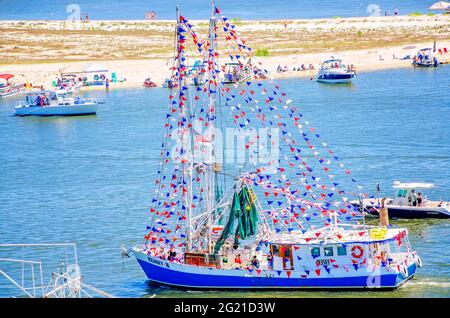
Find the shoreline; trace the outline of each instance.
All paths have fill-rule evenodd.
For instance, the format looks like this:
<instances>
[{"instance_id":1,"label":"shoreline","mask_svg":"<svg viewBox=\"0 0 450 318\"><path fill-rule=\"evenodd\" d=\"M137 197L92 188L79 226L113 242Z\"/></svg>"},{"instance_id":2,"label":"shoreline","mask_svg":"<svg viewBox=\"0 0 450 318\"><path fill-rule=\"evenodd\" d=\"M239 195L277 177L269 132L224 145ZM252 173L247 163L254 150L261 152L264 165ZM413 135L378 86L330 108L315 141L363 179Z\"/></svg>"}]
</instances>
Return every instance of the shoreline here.
<instances>
[{"instance_id":1,"label":"shoreline","mask_svg":"<svg viewBox=\"0 0 450 318\"><path fill-rule=\"evenodd\" d=\"M366 50L357 50L327 53L314 53L269 57L258 57L258 59L269 72L273 79L309 77L315 79L321 61L334 56L341 58L346 65L353 64L356 68L357 73L362 73L392 69L411 67L412 60L401 60L400 58L408 54L412 56L416 53L416 49L404 50L404 45L394 47ZM110 89L143 87L143 81L149 77L159 86L171 75L167 59L141 59L131 60L100 60L82 61L63 63L59 62L49 63L21 64L0 65L1 73L13 73L17 82L28 81L35 86L44 85L45 88L50 88L53 80L57 78L60 69L68 65L76 67L81 67L93 63L103 64L112 72L116 72L119 78L126 78L124 82L110 84ZM312 71L292 71L294 67L300 67L303 63L307 67L310 63L316 68ZM289 71L285 73L277 73L276 69L278 65L287 66ZM440 62L450 63L450 53L440 56ZM103 85L99 87L82 87L82 91L104 89ZM450 48L450 42L442 42L439 46ZM415 43L416 48L425 47L428 43Z\"/></svg>"},{"instance_id":2,"label":"shoreline","mask_svg":"<svg viewBox=\"0 0 450 318\"><path fill-rule=\"evenodd\" d=\"M110 88L123 87L141 87L145 79L149 77L160 86L170 75L170 61L173 54L173 36L175 20L92 20L79 23L57 20L3 20L0 29L0 73L11 73L16 75L15 80L20 83L28 81L34 85L49 88L58 75L60 69L68 65L80 69L91 63L103 64L111 72L115 72L118 78L126 78L125 82L118 84L112 83ZM247 41L248 45L253 48L255 56L270 73L273 78L308 77L315 77L320 62L333 56L341 58L346 65L355 65L357 73L380 70L411 67L411 60L399 60L407 55L414 56L419 48L432 47L435 40L438 48L446 48L450 52L450 15L436 15L431 16L394 16L281 20L246 20L232 19L241 38ZM207 20L192 20L199 35L207 34ZM186 48L189 66L194 64L196 47L190 43ZM291 71L294 67L299 68L302 64L314 66L315 71ZM286 73L276 73L277 65L287 66L290 71ZM450 53L438 56L439 62L450 62Z\"/></svg>"}]
</instances>

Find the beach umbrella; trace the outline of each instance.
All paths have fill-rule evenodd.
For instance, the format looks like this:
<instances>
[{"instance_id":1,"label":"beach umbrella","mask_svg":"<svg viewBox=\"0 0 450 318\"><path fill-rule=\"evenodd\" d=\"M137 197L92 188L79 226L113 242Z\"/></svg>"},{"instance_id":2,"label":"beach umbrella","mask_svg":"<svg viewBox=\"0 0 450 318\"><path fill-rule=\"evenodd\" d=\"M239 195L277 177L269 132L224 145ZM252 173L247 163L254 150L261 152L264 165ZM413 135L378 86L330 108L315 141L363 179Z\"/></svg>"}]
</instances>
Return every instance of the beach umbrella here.
<instances>
[{"instance_id":1,"label":"beach umbrella","mask_svg":"<svg viewBox=\"0 0 450 318\"><path fill-rule=\"evenodd\" d=\"M450 2L440 1L433 4L433 5L428 8L431 10L445 10L450 9Z\"/></svg>"}]
</instances>

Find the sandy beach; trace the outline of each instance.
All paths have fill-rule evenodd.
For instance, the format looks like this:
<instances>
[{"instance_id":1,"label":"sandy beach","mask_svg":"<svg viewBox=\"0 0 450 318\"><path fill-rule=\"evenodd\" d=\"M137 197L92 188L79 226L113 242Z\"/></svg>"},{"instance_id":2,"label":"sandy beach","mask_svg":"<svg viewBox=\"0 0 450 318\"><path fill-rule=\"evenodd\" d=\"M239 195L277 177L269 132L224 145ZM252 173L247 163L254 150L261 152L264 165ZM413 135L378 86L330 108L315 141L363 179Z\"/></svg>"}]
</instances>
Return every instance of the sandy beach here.
<instances>
[{"instance_id":1,"label":"sandy beach","mask_svg":"<svg viewBox=\"0 0 450 318\"><path fill-rule=\"evenodd\" d=\"M82 67L92 62L101 63L118 76L127 80L110 87L141 87L144 79L150 77L158 84L171 75L169 70L173 48L174 21L159 21L100 21L78 22L56 21L3 21L0 34L0 72L15 73L17 82L28 81L35 85L50 87L52 82L58 75L60 69L68 65ZM239 33L254 50L257 57L271 73L273 77L286 77L299 76L312 77L317 71L292 71L293 68L311 64L317 69L321 61L333 55L342 58L347 65L353 64L359 72L411 66L411 60L400 60L403 56L416 54L418 48L431 47L436 39L438 48L450 48L450 16L441 15L427 16L415 16L343 18L302 20L245 21L233 20ZM207 21L192 21L198 34L207 34ZM277 65L286 66L291 70L285 73L276 73ZM450 54L441 55L440 61L450 61ZM193 52L194 47L188 47L188 52Z\"/></svg>"}]
</instances>

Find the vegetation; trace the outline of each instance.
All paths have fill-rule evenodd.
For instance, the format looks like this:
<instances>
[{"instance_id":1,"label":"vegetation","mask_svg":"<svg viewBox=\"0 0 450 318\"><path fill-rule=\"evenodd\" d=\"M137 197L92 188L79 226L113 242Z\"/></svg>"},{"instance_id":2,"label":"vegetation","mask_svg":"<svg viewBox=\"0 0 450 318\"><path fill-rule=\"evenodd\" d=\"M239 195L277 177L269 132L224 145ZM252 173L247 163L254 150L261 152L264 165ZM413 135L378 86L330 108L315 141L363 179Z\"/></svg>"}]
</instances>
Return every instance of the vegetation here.
<instances>
[{"instance_id":1,"label":"vegetation","mask_svg":"<svg viewBox=\"0 0 450 318\"><path fill-rule=\"evenodd\" d=\"M255 55L258 56L269 56L269 50L266 48L262 48L264 49L257 49Z\"/></svg>"}]
</instances>

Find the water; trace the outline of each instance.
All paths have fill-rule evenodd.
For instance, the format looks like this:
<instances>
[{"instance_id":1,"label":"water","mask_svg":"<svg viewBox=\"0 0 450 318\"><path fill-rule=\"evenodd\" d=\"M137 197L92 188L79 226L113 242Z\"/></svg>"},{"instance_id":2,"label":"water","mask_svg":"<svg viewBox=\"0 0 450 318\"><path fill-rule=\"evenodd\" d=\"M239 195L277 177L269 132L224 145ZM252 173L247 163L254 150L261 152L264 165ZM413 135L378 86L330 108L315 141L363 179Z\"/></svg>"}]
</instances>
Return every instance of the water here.
<instances>
[{"instance_id":1,"label":"water","mask_svg":"<svg viewBox=\"0 0 450 318\"><path fill-rule=\"evenodd\" d=\"M16 101L12 99L0 100L0 221L0 243L31 243L77 242L80 266L86 282L115 295L126 297L139 297L150 295L183 297L188 296L284 296L307 297L316 296L351 297L355 296L382 297L450 297L450 243L448 239L450 224L448 220L410 221L397 221L393 223L409 227L412 244L423 259L424 267L418 270L417 279L396 292L378 293L275 292L253 293L184 292L167 289L152 289L146 285L146 277L134 259L125 260L123 269L119 248L122 243L130 246L142 242L146 224L161 137L162 119L165 113L167 90L160 88L152 89L139 88L86 93L86 96L107 98L106 105L101 105L97 116L64 118L17 118L11 116ZM394 180L433 182L437 187L428 193L432 199L450 199L450 139L449 66L430 70L402 69L359 74L351 86L332 86L305 79L292 79L279 81L294 101L302 106L304 115L321 133L321 137L339 154L355 176L371 191L376 181L381 183L382 195L392 195L391 185ZM8 282L0 276L0 297L9 296Z\"/></svg>"},{"instance_id":2,"label":"water","mask_svg":"<svg viewBox=\"0 0 450 318\"><path fill-rule=\"evenodd\" d=\"M50 0L22 1L18 0L0 0L0 19L15 19L19 20L38 19L63 20L68 18L72 11L67 12L67 5L76 4L80 6L80 11L84 17L87 12L91 19L104 20L143 19L146 11L156 11L159 19L175 19L174 7L178 4L187 18L194 19L207 19L210 15L211 5L209 0L174 0L162 1L134 0L126 1L126 5L123 1L99 0L95 1L85 0L62 0L58 1ZM269 0L249 0L245 1L216 1L217 5L223 9L229 17L245 19L294 19L344 17L366 16L374 14L384 15L385 10L389 10L392 16L395 8L399 9L399 14L408 14L414 12L426 13L435 0L414 1L406 0L382 0L372 1L350 0L336 1L332 0L316 1L300 0L296 1L288 0L273 1ZM75 17L79 20L79 12Z\"/></svg>"}]
</instances>

